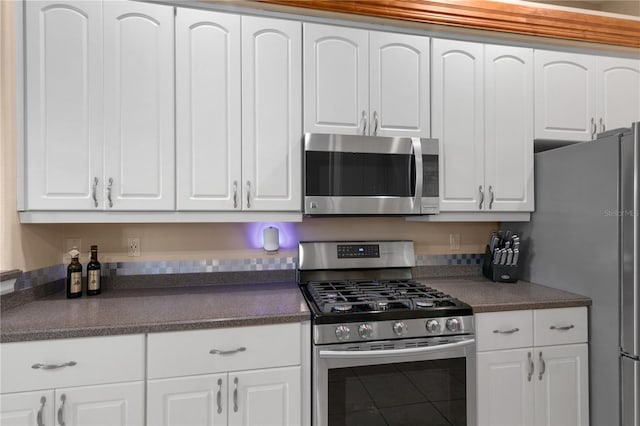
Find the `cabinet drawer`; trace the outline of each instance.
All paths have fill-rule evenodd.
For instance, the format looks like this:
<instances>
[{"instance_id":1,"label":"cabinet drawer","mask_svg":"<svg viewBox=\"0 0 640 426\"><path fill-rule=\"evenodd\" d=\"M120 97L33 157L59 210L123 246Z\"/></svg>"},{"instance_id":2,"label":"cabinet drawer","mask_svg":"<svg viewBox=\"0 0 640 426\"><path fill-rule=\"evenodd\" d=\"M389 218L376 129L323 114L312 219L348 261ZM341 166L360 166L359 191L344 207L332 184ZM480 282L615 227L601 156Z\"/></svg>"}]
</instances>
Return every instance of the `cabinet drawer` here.
<instances>
[{"instance_id":1,"label":"cabinet drawer","mask_svg":"<svg viewBox=\"0 0 640 426\"><path fill-rule=\"evenodd\" d=\"M576 308L566 308L544 309L534 311L534 345L539 346L580 343L587 342L588 336L587 307L578 307Z\"/></svg>"},{"instance_id":2,"label":"cabinet drawer","mask_svg":"<svg viewBox=\"0 0 640 426\"><path fill-rule=\"evenodd\" d=\"M116 336L64 339L43 341L4 343L0 345L1 368L2 372L0 391L3 393L107 383L144 380L144 335L130 335L128 336ZM43 368L63 365L75 361L75 365L62 366L58 368ZM40 368L33 367L40 364Z\"/></svg>"},{"instance_id":3,"label":"cabinet drawer","mask_svg":"<svg viewBox=\"0 0 640 426\"><path fill-rule=\"evenodd\" d=\"M297 323L262 326L158 333L148 335L148 379L220 372L294 365L299 365L301 358L301 325ZM220 352L210 353L215 350Z\"/></svg>"},{"instance_id":4,"label":"cabinet drawer","mask_svg":"<svg viewBox=\"0 0 640 426\"><path fill-rule=\"evenodd\" d=\"M519 311L497 312L476 314L477 338L477 350L482 351L525 347L533 345L533 319L531 310L523 310Z\"/></svg>"}]
</instances>

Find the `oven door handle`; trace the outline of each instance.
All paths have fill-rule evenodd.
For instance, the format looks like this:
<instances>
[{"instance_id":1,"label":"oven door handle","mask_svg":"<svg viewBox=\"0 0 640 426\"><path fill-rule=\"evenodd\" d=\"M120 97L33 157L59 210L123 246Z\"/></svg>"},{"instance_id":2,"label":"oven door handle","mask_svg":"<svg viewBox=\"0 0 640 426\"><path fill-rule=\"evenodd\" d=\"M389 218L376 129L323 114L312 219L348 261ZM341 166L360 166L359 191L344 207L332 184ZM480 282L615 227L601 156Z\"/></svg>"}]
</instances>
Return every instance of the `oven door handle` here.
<instances>
[{"instance_id":1,"label":"oven door handle","mask_svg":"<svg viewBox=\"0 0 640 426\"><path fill-rule=\"evenodd\" d=\"M475 339L468 339L456 342L431 346L411 348L382 350L358 351L349 350L345 351L333 350L319 350L319 358L340 359L357 359L388 357L425 354L460 348L472 345L475 343Z\"/></svg>"}]
</instances>

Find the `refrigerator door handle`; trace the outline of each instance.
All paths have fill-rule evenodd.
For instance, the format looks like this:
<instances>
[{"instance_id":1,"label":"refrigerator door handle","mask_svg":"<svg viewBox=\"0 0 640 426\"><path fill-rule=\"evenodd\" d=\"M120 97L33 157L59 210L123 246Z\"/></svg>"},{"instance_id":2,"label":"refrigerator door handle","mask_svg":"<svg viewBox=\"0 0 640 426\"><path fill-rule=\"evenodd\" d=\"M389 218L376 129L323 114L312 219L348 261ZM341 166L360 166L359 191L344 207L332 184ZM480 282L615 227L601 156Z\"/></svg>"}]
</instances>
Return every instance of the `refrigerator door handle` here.
<instances>
[{"instance_id":1,"label":"refrigerator door handle","mask_svg":"<svg viewBox=\"0 0 640 426\"><path fill-rule=\"evenodd\" d=\"M621 357L621 366L620 370L621 380L621 426L634 426L640 424L640 361L623 355Z\"/></svg>"}]
</instances>

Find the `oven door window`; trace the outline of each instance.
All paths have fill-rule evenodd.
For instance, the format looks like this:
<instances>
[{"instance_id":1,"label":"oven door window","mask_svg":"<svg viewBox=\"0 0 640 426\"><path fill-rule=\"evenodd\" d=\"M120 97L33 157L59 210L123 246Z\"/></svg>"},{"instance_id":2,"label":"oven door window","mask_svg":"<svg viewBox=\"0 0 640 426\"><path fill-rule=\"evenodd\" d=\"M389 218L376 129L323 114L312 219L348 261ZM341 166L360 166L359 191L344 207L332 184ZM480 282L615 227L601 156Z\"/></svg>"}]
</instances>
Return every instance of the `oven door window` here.
<instances>
[{"instance_id":1,"label":"oven door window","mask_svg":"<svg viewBox=\"0 0 640 426\"><path fill-rule=\"evenodd\" d=\"M410 154L393 154L309 151L305 153L306 165L306 196L365 197L370 196L415 197L416 178L415 157Z\"/></svg>"},{"instance_id":2,"label":"oven door window","mask_svg":"<svg viewBox=\"0 0 640 426\"><path fill-rule=\"evenodd\" d=\"M466 358L451 358L449 359L330 369L328 371L328 414L329 426L390 426L409 425L421 426L444 425L467 425L466 412Z\"/></svg>"}]
</instances>

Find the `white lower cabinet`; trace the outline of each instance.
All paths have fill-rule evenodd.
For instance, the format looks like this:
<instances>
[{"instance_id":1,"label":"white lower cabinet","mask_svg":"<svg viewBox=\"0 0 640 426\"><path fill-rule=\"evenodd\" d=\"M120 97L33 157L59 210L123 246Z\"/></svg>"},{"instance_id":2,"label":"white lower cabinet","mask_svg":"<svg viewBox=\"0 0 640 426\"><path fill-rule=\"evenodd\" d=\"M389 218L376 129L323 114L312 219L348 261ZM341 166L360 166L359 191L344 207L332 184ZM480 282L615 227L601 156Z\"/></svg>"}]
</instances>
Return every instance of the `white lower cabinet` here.
<instances>
[{"instance_id":1,"label":"white lower cabinet","mask_svg":"<svg viewBox=\"0 0 640 426\"><path fill-rule=\"evenodd\" d=\"M0 352L2 360L2 393L0 397L0 422L3 426L38 425L98 426L139 425L144 424L144 395L145 391L144 374L144 337L140 335L101 337L29 342L7 343L0 345Z\"/></svg>"},{"instance_id":2,"label":"white lower cabinet","mask_svg":"<svg viewBox=\"0 0 640 426\"><path fill-rule=\"evenodd\" d=\"M159 333L149 334L148 342L147 424L151 426L198 425L289 426L306 425L310 391L305 375L310 375L304 349L306 323L297 323L220 329Z\"/></svg>"},{"instance_id":3,"label":"white lower cabinet","mask_svg":"<svg viewBox=\"0 0 640 426\"><path fill-rule=\"evenodd\" d=\"M478 343L477 366L477 389L478 425L501 425L589 425L588 353L586 308L561 308L542 310L476 314Z\"/></svg>"}]
</instances>

